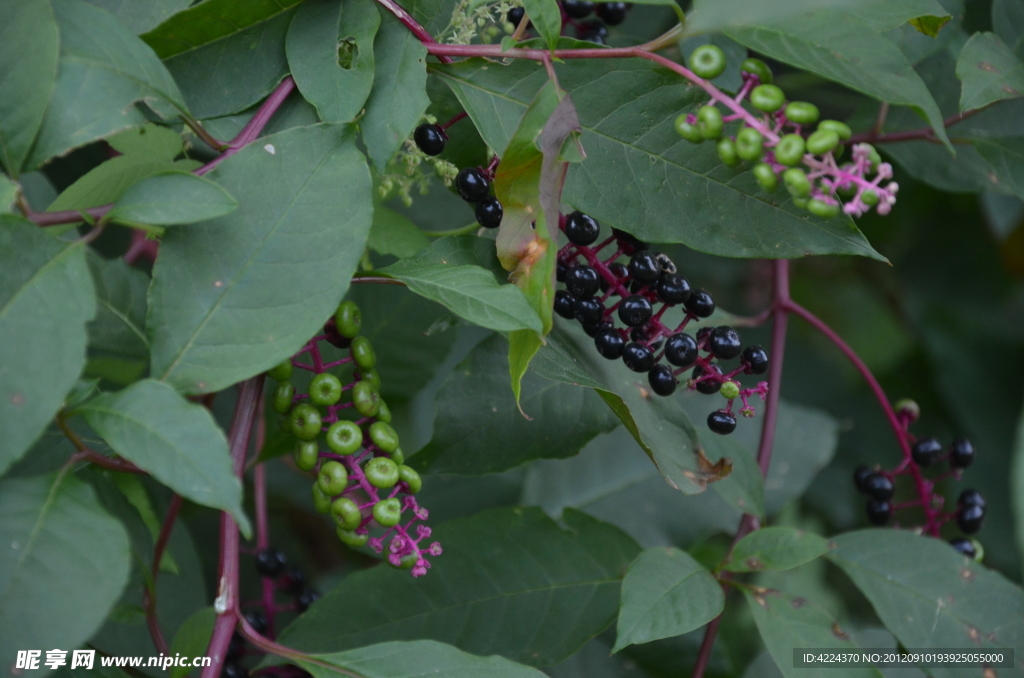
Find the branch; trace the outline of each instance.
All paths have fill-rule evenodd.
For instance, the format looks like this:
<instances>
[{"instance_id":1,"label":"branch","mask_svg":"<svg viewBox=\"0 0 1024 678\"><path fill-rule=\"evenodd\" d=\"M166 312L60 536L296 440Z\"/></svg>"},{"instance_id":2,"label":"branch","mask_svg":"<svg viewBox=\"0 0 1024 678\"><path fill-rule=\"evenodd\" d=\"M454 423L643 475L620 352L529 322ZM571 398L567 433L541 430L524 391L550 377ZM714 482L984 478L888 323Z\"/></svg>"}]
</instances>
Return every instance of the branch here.
<instances>
[{"instance_id":1,"label":"branch","mask_svg":"<svg viewBox=\"0 0 1024 678\"><path fill-rule=\"evenodd\" d=\"M72 465L80 461L85 461L110 470L142 475L148 475L148 473L126 460L107 456L99 453L86 446L79 436L67 425L63 412L55 418L55 422L59 429L78 451L69 458L67 464Z\"/></svg>"},{"instance_id":2,"label":"branch","mask_svg":"<svg viewBox=\"0 0 1024 678\"><path fill-rule=\"evenodd\" d=\"M377 0L377 2L387 9L422 43L428 46L433 44L437 44L431 35L403 8L398 3L393 0ZM452 63L452 59L446 56L439 56L439 60L443 63Z\"/></svg>"},{"instance_id":3,"label":"branch","mask_svg":"<svg viewBox=\"0 0 1024 678\"><path fill-rule=\"evenodd\" d=\"M937 143L941 143L932 127L928 127L885 134L879 134L881 127L880 123L884 124L884 117L880 109L879 119L873 129L868 132L854 135L845 143L853 144L862 142L877 143L888 143L905 141L922 140ZM989 108L992 104L980 108L956 114L945 119L942 124L947 129ZM887 114L887 107L883 109Z\"/></svg>"},{"instance_id":4,"label":"branch","mask_svg":"<svg viewBox=\"0 0 1024 678\"><path fill-rule=\"evenodd\" d=\"M163 524L154 548L153 560L151 570L151 578L149 584L144 590L144 606L148 628L155 647L162 654L169 654L168 645L163 637L156 611L156 581L159 574L160 564L182 504L182 497L174 493Z\"/></svg>"},{"instance_id":5,"label":"branch","mask_svg":"<svg viewBox=\"0 0 1024 678\"><path fill-rule=\"evenodd\" d=\"M254 470L253 482L254 486L254 501L256 524L256 543L258 551L266 550L270 545L269 525L266 496L266 469L264 463L256 463ZM269 637L274 637L275 606L274 602L275 582L270 578L261 576L262 599L267 625L267 633ZM265 442L266 424L264 416L264 399L261 398L257 407L256 436L254 451L254 458L258 460Z\"/></svg>"}]
</instances>

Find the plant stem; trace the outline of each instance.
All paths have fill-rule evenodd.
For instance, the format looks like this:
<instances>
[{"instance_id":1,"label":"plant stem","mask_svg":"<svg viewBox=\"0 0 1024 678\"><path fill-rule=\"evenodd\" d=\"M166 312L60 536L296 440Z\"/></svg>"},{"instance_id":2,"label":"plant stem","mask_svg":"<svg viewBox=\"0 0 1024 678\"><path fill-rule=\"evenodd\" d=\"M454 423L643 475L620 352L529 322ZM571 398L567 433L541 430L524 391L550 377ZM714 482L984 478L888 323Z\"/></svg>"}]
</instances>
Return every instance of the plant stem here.
<instances>
[{"instance_id":1,"label":"plant stem","mask_svg":"<svg viewBox=\"0 0 1024 678\"><path fill-rule=\"evenodd\" d=\"M215 151L222 151L229 145L225 143L216 139L195 119L190 116L183 116L183 122L208 146Z\"/></svg>"},{"instance_id":2,"label":"plant stem","mask_svg":"<svg viewBox=\"0 0 1024 678\"><path fill-rule=\"evenodd\" d=\"M148 473L126 460L106 456L89 448L73 430L67 425L64 413L59 413L55 419L55 424L76 449L76 453L69 458L67 464L72 465L80 461L86 461L106 469L141 475L148 475Z\"/></svg>"},{"instance_id":3,"label":"plant stem","mask_svg":"<svg viewBox=\"0 0 1024 678\"><path fill-rule=\"evenodd\" d=\"M151 578L149 584L144 591L144 606L148 628L155 647L162 654L169 654L169 650L159 625L159 621L156 612L156 581L159 574L160 564L182 504L182 497L174 493L154 548L153 560L151 568Z\"/></svg>"},{"instance_id":4,"label":"plant stem","mask_svg":"<svg viewBox=\"0 0 1024 678\"><path fill-rule=\"evenodd\" d=\"M422 43L426 45L437 44L431 35L403 8L398 3L393 0L378 0L376 1L398 18L401 23ZM446 56L439 56L439 60L443 63L452 63L452 59Z\"/></svg>"},{"instance_id":5,"label":"plant stem","mask_svg":"<svg viewBox=\"0 0 1024 678\"><path fill-rule=\"evenodd\" d=\"M266 469L264 463L256 463L254 470L253 482L254 486L254 502L256 522L256 540L257 548L260 552L270 547L270 540L268 514L266 496ZM262 599L267 625L267 633L269 637L274 637L274 629L275 607L274 601L275 583L273 579L268 577L261 577ZM254 458L259 459L265 441L266 423L263 415L264 401L261 397L257 408L256 435L254 450Z\"/></svg>"}]
</instances>

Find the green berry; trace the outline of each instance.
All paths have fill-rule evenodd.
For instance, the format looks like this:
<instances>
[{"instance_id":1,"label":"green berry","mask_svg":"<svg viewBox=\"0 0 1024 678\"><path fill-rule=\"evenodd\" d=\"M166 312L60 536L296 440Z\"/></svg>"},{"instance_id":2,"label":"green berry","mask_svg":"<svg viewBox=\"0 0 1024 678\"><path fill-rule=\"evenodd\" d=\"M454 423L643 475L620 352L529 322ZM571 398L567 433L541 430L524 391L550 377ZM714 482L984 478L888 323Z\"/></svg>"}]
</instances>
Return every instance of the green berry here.
<instances>
[{"instance_id":1,"label":"green berry","mask_svg":"<svg viewBox=\"0 0 1024 678\"><path fill-rule=\"evenodd\" d=\"M303 403L294 407L289 416L291 430L294 435L301 440L313 440L318 436L321 430L322 422L321 414L317 408L307 403Z\"/></svg>"},{"instance_id":2,"label":"green berry","mask_svg":"<svg viewBox=\"0 0 1024 678\"><path fill-rule=\"evenodd\" d=\"M326 514L330 512L332 499L321 490L318 483L314 483L312 486L312 491L314 506L317 512Z\"/></svg>"},{"instance_id":3,"label":"green berry","mask_svg":"<svg viewBox=\"0 0 1024 678\"><path fill-rule=\"evenodd\" d=\"M369 426L369 435L374 444L382 451L389 454L395 451L399 446L399 438L397 433L388 423L381 421L377 421Z\"/></svg>"},{"instance_id":4,"label":"green berry","mask_svg":"<svg viewBox=\"0 0 1024 678\"><path fill-rule=\"evenodd\" d=\"M403 464L405 459L403 452L400 447L390 454L390 458L397 464L399 465Z\"/></svg>"},{"instance_id":5,"label":"green berry","mask_svg":"<svg viewBox=\"0 0 1024 678\"><path fill-rule=\"evenodd\" d=\"M760 159L763 153L763 137L758 130L749 127L745 127L738 132L736 140L736 149L737 153L742 160L754 162Z\"/></svg>"},{"instance_id":6,"label":"green berry","mask_svg":"<svg viewBox=\"0 0 1024 678\"><path fill-rule=\"evenodd\" d=\"M806 143L806 147L809 152L818 155L822 155L831 151L839 144L839 136L835 131L827 129L819 129L809 136Z\"/></svg>"},{"instance_id":7,"label":"green berry","mask_svg":"<svg viewBox=\"0 0 1024 678\"><path fill-rule=\"evenodd\" d=\"M732 400L739 396L739 385L732 381L728 381L723 383L720 389L720 393L728 400Z\"/></svg>"},{"instance_id":8,"label":"green berry","mask_svg":"<svg viewBox=\"0 0 1024 678\"><path fill-rule=\"evenodd\" d=\"M707 44L697 48L692 52L688 62L691 70L700 77L706 79L712 79L717 77L723 73L726 68L727 62L725 54L718 46Z\"/></svg>"},{"instance_id":9,"label":"green berry","mask_svg":"<svg viewBox=\"0 0 1024 678\"><path fill-rule=\"evenodd\" d=\"M819 119L820 113L818 108L814 105L808 102L795 101L788 104L785 110L785 115L788 120L800 125L806 125L815 123Z\"/></svg>"},{"instance_id":10,"label":"green berry","mask_svg":"<svg viewBox=\"0 0 1024 678\"><path fill-rule=\"evenodd\" d=\"M267 375L279 383L288 381L291 377L293 372L293 366L290 358L285 360L267 372Z\"/></svg>"},{"instance_id":11,"label":"green berry","mask_svg":"<svg viewBox=\"0 0 1024 678\"><path fill-rule=\"evenodd\" d=\"M365 464L363 471L370 484L379 489L386 489L394 486L399 481L399 473L397 464L391 459L384 457L375 457Z\"/></svg>"},{"instance_id":12,"label":"green berry","mask_svg":"<svg viewBox=\"0 0 1024 678\"><path fill-rule=\"evenodd\" d=\"M358 381L352 389L352 397L355 408L363 417L373 417L379 412L380 396L370 383L363 381Z\"/></svg>"},{"instance_id":13,"label":"green berry","mask_svg":"<svg viewBox=\"0 0 1024 678\"><path fill-rule=\"evenodd\" d=\"M339 529L354 530L358 527L362 521L362 515L356 503L344 496L333 501L330 509L332 516L336 522Z\"/></svg>"},{"instance_id":14,"label":"green berry","mask_svg":"<svg viewBox=\"0 0 1024 678\"><path fill-rule=\"evenodd\" d=\"M761 60L754 58L748 58L742 62L740 68L742 72L746 72L758 76L761 84L771 84L773 81L773 75L769 66Z\"/></svg>"},{"instance_id":15,"label":"green berry","mask_svg":"<svg viewBox=\"0 0 1024 678\"><path fill-rule=\"evenodd\" d=\"M795 134L789 134L782 137L774 149L776 160L781 164L789 166L794 166L800 162L805 152L805 143L802 136Z\"/></svg>"},{"instance_id":16,"label":"green berry","mask_svg":"<svg viewBox=\"0 0 1024 678\"><path fill-rule=\"evenodd\" d=\"M402 510L401 503L399 499L392 497L378 502L374 505L372 511L374 520L382 527L391 527L398 524L401 520Z\"/></svg>"},{"instance_id":17,"label":"green berry","mask_svg":"<svg viewBox=\"0 0 1024 678\"><path fill-rule=\"evenodd\" d=\"M880 155L875 147L869 145L868 154L868 158L871 163L876 167L882 163L882 159Z\"/></svg>"},{"instance_id":18,"label":"green berry","mask_svg":"<svg viewBox=\"0 0 1024 678\"><path fill-rule=\"evenodd\" d=\"M379 421L390 423L392 419L392 414L383 399L379 400L378 410L375 418Z\"/></svg>"},{"instance_id":19,"label":"green berry","mask_svg":"<svg viewBox=\"0 0 1024 678\"><path fill-rule=\"evenodd\" d=\"M684 113L678 116L675 121L675 130L682 138L693 143L700 143L705 140L697 124L693 124L688 121L688 114Z\"/></svg>"},{"instance_id":20,"label":"green berry","mask_svg":"<svg viewBox=\"0 0 1024 678\"><path fill-rule=\"evenodd\" d=\"M363 370L368 370L374 368L376 363L376 355L371 343L365 336L358 336L352 340L350 347L350 352L357 366Z\"/></svg>"},{"instance_id":21,"label":"green berry","mask_svg":"<svg viewBox=\"0 0 1024 678\"><path fill-rule=\"evenodd\" d=\"M369 538L368 534L358 534L351 530L346 530L339 527L337 530L338 537L341 542L351 547L360 547L366 544Z\"/></svg>"},{"instance_id":22,"label":"green berry","mask_svg":"<svg viewBox=\"0 0 1024 678\"><path fill-rule=\"evenodd\" d=\"M295 389L293 385L286 382L278 384L275 390L272 403L272 409L280 414L286 414L291 408L295 393Z\"/></svg>"},{"instance_id":23,"label":"green berry","mask_svg":"<svg viewBox=\"0 0 1024 678\"><path fill-rule=\"evenodd\" d=\"M838 216L840 212L840 206L836 203L829 203L819 199L813 198L808 201L806 209L813 214L820 217L826 218Z\"/></svg>"},{"instance_id":24,"label":"green berry","mask_svg":"<svg viewBox=\"0 0 1024 678\"><path fill-rule=\"evenodd\" d=\"M317 483L323 493L328 496L333 496L341 494L347 488L348 478L348 473L346 467L338 461L330 460L322 464L317 477Z\"/></svg>"},{"instance_id":25,"label":"green berry","mask_svg":"<svg viewBox=\"0 0 1024 678\"><path fill-rule=\"evenodd\" d=\"M785 94L779 87L769 84L762 84L754 88L750 94L750 102L753 107L767 113L773 113L783 106L785 102Z\"/></svg>"},{"instance_id":26,"label":"green berry","mask_svg":"<svg viewBox=\"0 0 1024 678\"><path fill-rule=\"evenodd\" d=\"M732 138L728 137L723 137L717 142L716 146L718 154L723 163L731 168L739 165L741 161L737 153L736 145Z\"/></svg>"},{"instance_id":27,"label":"green berry","mask_svg":"<svg viewBox=\"0 0 1024 678\"><path fill-rule=\"evenodd\" d=\"M381 386L381 380L378 372L374 369L369 369L360 373L359 378L361 380L370 383L374 389L379 391Z\"/></svg>"},{"instance_id":28,"label":"green berry","mask_svg":"<svg viewBox=\"0 0 1024 678\"><path fill-rule=\"evenodd\" d=\"M323 373L317 375L311 380L308 391L312 403L321 406L328 406L333 405L340 400L342 393L342 385L339 379L334 375L327 373Z\"/></svg>"},{"instance_id":29,"label":"green berry","mask_svg":"<svg viewBox=\"0 0 1024 678\"><path fill-rule=\"evenodd\" d=\"M405 570L410 569L417 563L420 557L417 553L410 553L400 558L400 563L396 568ZM385 561L394 568L395 566L388 560Z\"/></svg>"},{"instance_id":30,"label":"green berry","mask_svg":"<svg viewBox=\"0 0 1024 678\"><path fill-rule=\"evenodd\" d=\"M420 476L415 470L408 466L404 465L399 465L399 477L400 481L405 482L409 488L409 492L414 494L420 491L422 487L422 480Z\"/></svg>"},{"instance_id":31,"label":"green berry","mask_svg":"<svg viewBox=\"0 0 1024 678\"><path fill-rule=\"evenodd\" d=\"M354 453L362 447L363 433L359 426L351 421L343 420L333 423L329 428L326 435L326 442L331 451L340 455L349 455Z\"/></svg>"},{"instance_id":32,"label":"green berry","mask_svg":"<svg viewBox=\"0 0 1024 678\"><path fill-rule=\"evenodd\" d=\"M303 471L309 471L316 467L319 457L319 445L314 441L300 441L296 442L293 456L296 466Z\"/></svg>"},{"instance_id":33,"label":"green berry","mask_svg":"<svg viewBox=\"0 0 1024 678\"><path fill-rule=\"evenodd\" d=\"M812 187L811 183L804 170L797 168L791 168L784 171L783 176L783 180L787 189L792 196L796 198L806 198L810 195Z\"/></svg>"},{"instance_id":34,"label":"green berry","mask_svg":"<svg viewBox=\"0 0 1024 678\"><path fill-rule=\"evenodd\" d=\"M698 127L703 138L709 140L718 139L721 135L724 124L721 113L715 106L709 105L705 105L700 108L697 113L698 121Z\"/></svg>"},{"instance_id":35,"label":"green berry","mask_svg":"<svg viewBox=\"0 0 1024 678\"><path fill-rule=\"evenodd\" d=\"M753 171L756 180L763 190L770 192L777 190L778 186L778 178L772 167L766 163L760 163L754 166Z\"/></svg>"},{"instance_id":36,"label":"green berry","mask_svg":"<svg viewBox=\"0 0 1024 678\"><path fill-rule=\"evenodd\" d=\"M351 339L355 338L359 333L361 329L361 313L359 308L353 301L343 301L336 310L334 318L338 332L344 337Z\"/></svg>"},{"instance_id":37,"label":"green berry","mask_svg":"<svg viewBox=\"0 0 1024 678\"><path fill-rule=\"evenodd\" d=\"M879 197L877 193L873 189L869 189L864 191L861 195L861 199L865 204L869 206L873 206L877 205L879 201Z\"/></svg>"},{"instance_id":38,"label":"green berry","mask_svg":"<svg viewBox=\"0 0 1024 678\"><path fill-rule=\"evenodd\" d=\"M802 209L806 209L809 202L807 198L796 198L794 197L792 201L795 206Z\"/></svg>"},{"instance_id":39,"label":"green berry","mask_svg":"<svg viewBox=\"0 0 1024 678\"><path fill-rule=\"evenodd\" d=\"M823 120L818 125L818 130L831 130L837 133L840 139L844 141L849 139L852 135L852 131L850 127L844 123L834 120Z\"/></svg>"}]
</instances>

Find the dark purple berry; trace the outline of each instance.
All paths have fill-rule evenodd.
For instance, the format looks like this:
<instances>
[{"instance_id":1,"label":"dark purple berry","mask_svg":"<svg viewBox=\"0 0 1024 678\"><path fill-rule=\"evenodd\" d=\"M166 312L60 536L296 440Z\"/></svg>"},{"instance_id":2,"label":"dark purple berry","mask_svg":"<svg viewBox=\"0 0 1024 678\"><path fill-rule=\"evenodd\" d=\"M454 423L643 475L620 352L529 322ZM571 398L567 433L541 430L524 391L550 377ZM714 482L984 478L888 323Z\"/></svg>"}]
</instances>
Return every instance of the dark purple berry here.
<instances>
[{"instance_id":1,"label":"dark purple berry","mask_svg":"<svg viewBox=\"0 0 1024 678\"><path fill-rule=\"evenodd\" d=\"M618 315L621 321L628 326L633 327L641 327L649 321L652 315L652 308L650 302L645 298L637 295L633 295L623 300L618 309Z\"/></svg>"},{"instance_id":2,"label":"dark purple berry","mask_svg":"<svg viewBox=\"0 0 1024 678\"><path fill-rule=\"evenodd\" d=\"M668 396L673 394L677 387L677 380L668 366L661 364L655 364L648 373L648 380L652 391L656 394L662 396Z\"/></svg>"},{"instance_id":3,"label":"dark purple berry","mask_svg":"<svg viewBox=\"0 0 1024 678\"><path fill-rule=\"evenodd\" d=\"M665 345L665 357L671 364L680 367L687 367L693 364L698 356L698 349L696 341L689 335L684 333L678 333L669 337Z\"/></svg>"},{"instance_id":4,"label":"dark purple berry","mask_svg":"<svg viewBox=\"0 0 1024 678\"><path fill-rule=\"evenodd\" d=\"M625 254L630 255L637 251L648 249L648 245L631 234L612 227L612 233L616 238L619 246Z\"/></svg>"},{"instance_id":5,"label":"dark purple berry","mask_svg":"<svg viewBox=\"0 0 1024 678\"><path fill-rule=\"evenodd\" d=\"M577 19L582 19L589 15L594 9L594 2L587 0L563 0L562 6L568 16Z\"/></svg>"},{"instance_id":6,"label":"dark purple berry","mask_svg":"<svg viewBox=\"0 0 1024 678\"><path fill-rule=\"evenodd\" d=\"M577 35L580 40L587 41L602 45L606 44L608 36L608 29L604 24L598 21L588 21L579 24L577 27Z\"/></svg>"},{"instance_id":7,"label":"dark purple berry","mask_svg":"<svg viewBox=\"0 0 1024 678\"><path fill-rule=\"evenodd\" d=\"M627 3L623 2L607 2L598 4L596 10L597 16L609 25L617 25L623 22L626 18L628 7Z\"/></svg>"},{"instance_id":8,"label":"dark purple berry","mask_svg":"<svg viewBox=\"0 0 1024 678\"><path fill-rule=\"evenodd\" d=\"M685 302L689 297L691 293L691 289L689 283L686 278L676 273L663 272L657 282L656 287L658 298L663 302L667 304L679 304Z\"/></svg>"},{"instance_id":9,"label":"dark purple berry","mask_svg":"<svg viewBox=\"0 0 1024 678\"><path fill-rule=\"evenodd\" d=\"M889 523L892 513L891 504L887 501L872 498L867 501L866 511L869 522L877 526L883 526Z\"/></svg>"},{"instance_id":10,"label":"dark purple berry","mask_svg":"<svg viewBox=\"0 0 1024 678\"><path fill-rule=\"evenodd\" d=\"M615 262L608 266L609 273L614 277L615 281L620 284L625 284L629 278L629 270L623 263ZM608 292L612 285L603 277L601 279L601 292ZM617 291L612 294L618 296L623 296Z\"/></svg>"},{"instance_id":11,"label":"dark purple berry","mask_svg":"<svg viewBox=\"0 0 1024 678\"><path fill-rule=\"evenodd\" d=\"M925 438L915 442L911 449L912 457L915 463L922 467L926 467L935 462L942 451L942 445L936 438Z\"/></svg>"},{"instance_id":12,"label":"dark purple berry","mask_svg":"<svg viewBox=\"0 0 1024 678\"><path fill-rule=\"evenodd\" d=\"M967 468L973 463L975 456L975 451L970 441L962 437L958 437L951 442L949 449L949 458L950 466L954 468Z\"/></svg>"},{"instance_id":13,"label":"dark purple berry","mask_svg":"<svg viewBox=\"0 0 1024 678\"><path fill-rule=\"evenodd\" d=\"M973 534L979 531L982 526L985 514L985 506L974 504L960 507L956 515L957 524L965 534Z\"/></svg>"},{"instance_id":14,"label":"dark purple berry","mask_svg":"<svg viewBox=\"0 0 1024 678\"><path fill-rule=\"evenodd\" d=\"M622 356L625 342L620 333L614 329L610 329L606 328L599 331L594 338L596 348L599 354L605 358L611 360L616 360Z\"/></svg>"},{"instance_id":15,"label":"dark purple berry","mask_svg":"<svg viewBox=\"0 0 1024 678\"><path fill-rule=\"evenodd\" d=\"M709 338L709 347L713 354L721 360L728 360L737 357L742 352L742 346L739 334L733 328L726 326L719 326L712 331Z\"/></svg>"},{"instance_id":16,"label":"dark purple berry","mask_svg":"<svg viewBox=\"0 0 1024 678\"><path fill-rule=\"evenodd\" d=\"M503 216L503 207L499 201L493 197L489 197L477 203L475 210L475 216L478 223L485 228L494 229L500 226Z\"/></svg>"},{"instance_id":17,"label":"dark purple berry","mask_svg":"<svg viewBox=\"0 0 1024 678\"><path fill-rule=\"evenodd\" d=\"M278 549L271 547L258 552L255 558L255 564L257 572L263 577L274 578L280 574L287 563L287 559L283 552Z\"/></svg>"},{"instance_id":18,"label":"dark purple berry","mask_svg":"<svg viewBox=\"0 0 1024 678\"><path fill-rule=\"evenodd\" d=\"M737 423L735 416L727 412L720 410L716 410L709 414L707 420L707 424L710 430L716 434L725 435L732 433L735 430Z\"/></svg>"},{"instance_id":19,"label":"dark purple berry","mask_svg":"<svg viewBox=\"0 0 1024 678\"><path fill-rule=\"evenodd\" d=\"M242 665L236 662L226 662L223 667L220 675L224 678L248 678L249 674L248 670Z\"/></svg>"},{"instance_id":20,"label":"dark purple berry","mask_svg":"<svg viewBox=\"0 0 1024 678\"><path fill-rule=\"evenodd\" d=\"M565 290L560 290L556 292L554 302L554 311L560 316L567 319L573 319L575 316L575 308L577 300L572 294Z\"/></svg>"},{"instance_id":21,"label":"dark purple berry","mask_svg":"<svg viewBox=\"0 0 1024 678\"><path fill-rule=\"evenodd\" d=\"M284 590L293 594L300 592L304 588L306 580L305 574L297 566L288 566L278 581L279 586Z\"/></svg>"},{"instance_id":22,"label":"dark purple berry","mask_svg":"<svg viewBox=\"0 0 1024 678\"><path fill-rule=\"evenodd\" d=\"M252 628L259 633L263 633L266 631L267 625L266 619L263 612L256 610L245 613L244 618Z\"/></svg>"},{"instance_id":23,"label":"dark purple berry","mask_svg":"<svg viewBox=\"0 0 1024 678\"><path fill-rule=\"evenodd\" d=\"M718 392L721 388L721 382L713 377L697 383L695 387L698 392L709 395ZM691 378L696 382L700 377L704 375L704 368L698 364L691 373ZM721 375L722 371L717 365L713 364L709 366L713 374Z\"/></svg>"},{"instance_id":24,"label":"dark purple berry","mask_svg":"<svg viewBox=\"0 0 1024 678\"><path fill-rule=\"evenodd\" d=\"M241 657L244 653L246 642L237 631L231 637L226 654L226 661L229 663Z\"/></svg>"},{"instance_id":25,"label":"dark purple berry","mask_svg":"<svg viewBox=\"0 0 1024 678\"><path fill-rule=\"evenodd\" d=\"M443 130L438 125L431 123L423 123L416 128L414 132L414 140L418 148L424 153L431 156L437 156L444 150L446 142L446 137Z\"/></svg>"},{"instance_id":26,"label":"dark purple berry","mask_svg":"<svg viewBox=\"0 0 1024 678\"><path fill-rule=\"evenodd\" d=\"M637 372L648 372L654 365L654 357L653 353L649 348L638 342L630 342L624 346L623 350L622 359L625 365L631 370Z\"/></svg>"},{"instance_id":27,"label":"dark purple berry","mask_svg":"<svg viewBox=\"0 0 1024 678\"><path fill-rule=\"evenodd\" d=\"M321 598L321 594L316 589L306 588L297 595L295 600L297 609L300 613L305 611L315 602Z\"/></svg>"},{"instance_id":28,"label":"dark purple berry","mask_svg":"<svg viewBox=\"0 0 1024 678\"><path fill-rule=\"evenodd\" d=\"M760 345L751 345L744 350L742 356L743 360L749 368L750 373L755 374L763 374L767 371L769 364L769 358L767 353Z\"/></svg>"},{"instance_id":29,"label":"dark purple berry","mask_svg":"<svg viewBox=\"0 0 1024 678\"><path fill-rule=\"evenodd\" d=\"M983 508L986 506L986 502L983 496L977 490L971 489L965 489L959 496L957 505L961 507L966 506L979 506Z\"/></svg>"},{"instance_id":30,"label":"dark purple berry","mask_svg":"<svg viewBox=\"0 0 1024 678\"><path fill-rule=\"evenodd\" d=\"M957 537L949 540L950 545L958 552L972 559L976 557L977 553L973 542L969 539L961 537Z\"/></svg>"},{"instance_id":31,"label":"dark purple berry","mask_svg":"<svg viewBox=\"0 0 1024 678\"><path fill-rule=\"evenodd\" d=\"M600 277L596 270L585 264L580 264L571 267L566 274L565 285L569 292L579 299L584 299L592 297L597 293L600 288Z\"/></svg>"},{"instance_id":32,"label":"dark purple berry","mask_svg":"<svg viewBox=\"0 0 1024 678\"><path fill-rule=\"evenodd\" d=\"M885 501L891 499L894 493L894 486L890 478L879 473L873 473L865 480L865 492L876 499Z\"/></svg>"},{"instance_id":33,"label":"dark purple berry","mask_svg":"<svg viewBox=\"0 0 1024 678\"><path fill-rule=\"evenodd\" d=\"M600 225L595 219L579 211L575 211L568 216L565 223L565 233L569 241L576 245L585 246L592 244L598 238L600 231Z\"/></svg>"},{"instance_id":34,"label":"dark purple berry","mask_svg":"<svg viewBox=\"0 0 1024 678\"><path fill-rule=\"evenodd\" d=\"M507 21L515 26L519 25L525 15L525 9L522 7L514 7L507 11L506 17Z\"/></svg>"},{"instance_id":35,"label":"dark purple berry","mask_svg":"<svg viewBox=\"0 0 1024 678\"><path fill-rule=\"evenodd\" d=\"M456 188L460 196L465 200L469 202L478 202L487 198L490 188L490 181L480 169L475 167L471 167L460 170L455 181Z\"/></svg>"},{"instance_id":36,"label":"dark purple berry","mask_svg":"<svg viewBox=\"0 0 1024 678\"><path fill-rule=\"evenodd\" d=\"M711 295L705 289L695 289L684 303L684 305L688 312L697 317L702 318L706 318L713 314L715 307L715 303Z\"/></svg>"},{"instance_id":37,"label":"dark purple berry","mask_svg":"<svg viewBox=\"0 0 1024 678\"><path fill-rule=\"evenodd\" d=\"M556 263L556 278L557 282L564 283L566 275L568 271L569 265L560 259L558 259Z\"/></svg>"},{"instance_id":38,"label":"dark purple berry","mask_svg":"<svg viewBox=\"0 0 1024 678\"><path fill-rule=\"evenodd\" d=\"M658 281L661 275L661 269L655 254L644 250L635 253L631 258L629 265L630 278L634 281L642 285L649 285Z\"/></svg>"},{"instance_id":39,"label":"dark purple berry","mask_svg":"<svg viewBox=\"0 0 1024 678\"><path fill-rule=\"evenodd\" d=\"M578 299L575 306L574 317L584 326L599 324L603 319L605 309L599 301L593 298L587 299Z\"/></svg>"},{"instance_id":40,"label":"dark purple berry","mask_svg":"<svg viewBox=\"0 0 1024 678\"><path fill-rule=\"evenodd\" d=\"M583 326L583 330L588 336L592 338L596 337L599 332L608 329L614 329L614 323L609 320L604 320L594 325L587 325Z\"/></svg>"},{"instance_id":41,"label":"dark purple berry","mask_svg":"<svg viewBox=\"0 0 1024 678\"><path fill-rule=\"evenodd\" d=\"M854 470L854 482L859 492L867 494L869 492L867 484L868 478L874 475L872 469L865 465L861 465Z\"/></svg>"}]
</instances>

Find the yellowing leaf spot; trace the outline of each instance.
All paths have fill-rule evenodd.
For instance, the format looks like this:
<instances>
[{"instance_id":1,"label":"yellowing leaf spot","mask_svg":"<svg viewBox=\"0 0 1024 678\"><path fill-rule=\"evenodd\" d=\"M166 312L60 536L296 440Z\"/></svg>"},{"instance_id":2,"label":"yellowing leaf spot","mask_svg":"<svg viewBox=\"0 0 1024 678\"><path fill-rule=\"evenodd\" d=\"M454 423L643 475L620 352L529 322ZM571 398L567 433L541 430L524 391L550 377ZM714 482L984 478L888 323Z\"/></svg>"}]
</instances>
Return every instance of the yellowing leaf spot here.
<instances>
[{"instance_id":1,"label":"yellowing leaf spot","mask_svg":"<svg viewBox=\"0 0 1024 678\"><path fill-rule=\"evenodd\" d=\"M992 72L999 73L998 69L994 67L991 63L983 61L983 62L978 63L977 67L981 70L988 72Z\"/></svg>"}]
</instances>

